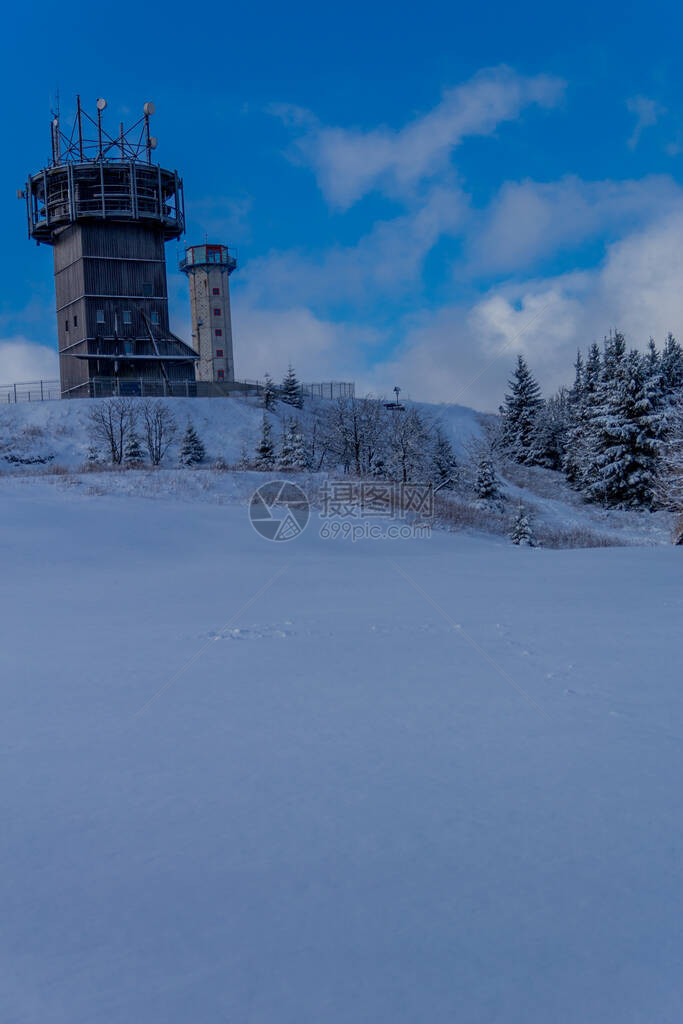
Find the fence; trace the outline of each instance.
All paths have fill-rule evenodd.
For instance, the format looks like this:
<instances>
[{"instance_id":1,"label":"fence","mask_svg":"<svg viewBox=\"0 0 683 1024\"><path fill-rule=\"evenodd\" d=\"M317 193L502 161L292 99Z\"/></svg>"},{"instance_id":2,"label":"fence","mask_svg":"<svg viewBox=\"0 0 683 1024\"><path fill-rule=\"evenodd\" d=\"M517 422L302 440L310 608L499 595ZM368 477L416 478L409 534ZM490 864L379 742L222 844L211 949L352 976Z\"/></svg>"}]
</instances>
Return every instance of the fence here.
<instances>
[{"instance_id":1,"label":"fence","mask_svg":"<svg viewBox=\"0 0 683 1024\"><path fill-rule=\"evenodd\" d=\"M62 396L59 380L27 382L0 386L0 402L9 403L52 400L61 398L100 397L122 396L132 397L229 397L236 394L245 396L262 394L265 386L264 381L256 380L213 382L191 380L175 381L96 377L81 386ZM356 385L352 382L319 382L300 385L302 396L329 399L354 397ZM276 384L275 391L281 391Z\"/></svg>"},{"instance_id":2,"label":"fence","mask_svg":"<svg viewBox=\"0 0 683 1024\"><path fill-rule=\"evenodd\" d=\"M15 403L21 401L38 401L53 400L61 398L60 383L57 379L56 380L25 382L8 385L0 386L0 402L7 403Z\"/></svg>"}]
</instances>

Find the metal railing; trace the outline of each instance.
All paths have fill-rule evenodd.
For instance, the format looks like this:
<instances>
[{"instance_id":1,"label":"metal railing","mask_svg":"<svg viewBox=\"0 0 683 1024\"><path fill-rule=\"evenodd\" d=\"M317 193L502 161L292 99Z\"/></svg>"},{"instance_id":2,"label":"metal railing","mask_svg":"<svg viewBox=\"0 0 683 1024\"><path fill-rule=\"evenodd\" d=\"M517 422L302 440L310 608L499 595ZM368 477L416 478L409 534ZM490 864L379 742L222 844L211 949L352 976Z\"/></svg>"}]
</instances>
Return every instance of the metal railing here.
<instances>
[{"instance_id":1,"label":"metal railing","mask_svg":"<svg viewBox=\"0 0 683 1024\"><path fill-rule=\"evenodd\" d=\"M264 392L265 382L261 380L251 380L212 382L189 380L180 381L136 378L98 377L85 382L62 395L59 380L43 380L5 385L0 385L0 404L30 401L44 401L65 398L125 396L132 397L227 397L231 395L260 395ZM330 399L355 397L355 386L354 382L317 382L300 385L302 396ZM273 384L276 394L281 393L281 386Z\"/></svg>"},{"instance_id":2,"label":"metal railing","mask_svg":"<svg viewBox=\"0 0 683 1024\"><path fill-rule=\"evenodd\" d=\"M24 382L0 386L0 403L14 403L26 401L42 401L60 399L61 395L60 384L59 380L39 380L41 381Z\"/></svg>"}]
</instances>

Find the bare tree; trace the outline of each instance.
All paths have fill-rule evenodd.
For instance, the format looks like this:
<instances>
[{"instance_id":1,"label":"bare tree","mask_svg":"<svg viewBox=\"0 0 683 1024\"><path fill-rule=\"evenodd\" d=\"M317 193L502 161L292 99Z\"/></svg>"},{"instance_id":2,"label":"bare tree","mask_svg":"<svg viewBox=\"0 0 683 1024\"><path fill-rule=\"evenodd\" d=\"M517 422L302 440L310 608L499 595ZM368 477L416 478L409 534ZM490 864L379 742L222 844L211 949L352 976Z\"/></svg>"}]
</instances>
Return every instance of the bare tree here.
<instances>
[{"instance_id":1,"label":"bare tree","mask_svg":"<svg viewBox=\"0 0 683 1024\"><path fill-rule=\"evenodd\" d=\"M344 470L360 476L372 474L383 455L391 425L389 418L382 402L373 398L341 398L327 409L318 425L316 439L321 450L338 466L343 466Z\"/></svg>"},{"instance_id":2,"label":"bare tree","mask_svg":"<svg viewBox=\"0 0 683 1024\"><path fill-rule=\"evenodd\" d=\"M390 478L405 482L418 480L427 474L427 455L430 439L430 428L416 408L410 408L390 412L391 420L388 447L387 474Z\"/></svg>"},{"instance_id":3,"label":"bare tree","mask_svg":"<svg viewBox=\"0 0 683 1024\"><path fill-rule=\"evenodd\" d=\"M177 423L169 407L162 400L146 400L142 405L142 411L144 438L144 442L152 465L159 466L177 434Z\"/></svg>"},{"instance_id":4,"label":"bare tree","mask_svg":"<svg viewBox=\"0 0 683 1024\"><path fill-rule=\"evenodd\" d=\"M134 402L130 399L122 398L104 399L89 410L90 432L93 439L108 450L112 464L121 464L123 459L127 443L136 430L137 420L137 414Z\"/></svg>"}]
</instances>

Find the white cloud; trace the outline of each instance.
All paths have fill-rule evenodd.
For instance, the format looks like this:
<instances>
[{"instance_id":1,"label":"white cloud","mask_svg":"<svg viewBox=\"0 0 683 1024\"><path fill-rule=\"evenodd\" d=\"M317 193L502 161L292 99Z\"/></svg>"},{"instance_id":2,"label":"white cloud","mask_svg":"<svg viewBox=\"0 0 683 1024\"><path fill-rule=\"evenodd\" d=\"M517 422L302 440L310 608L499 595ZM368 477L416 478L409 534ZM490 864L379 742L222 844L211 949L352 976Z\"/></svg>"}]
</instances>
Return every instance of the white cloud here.
<instances>
[{"instance_id":1,"label":"white cloud","mask_svg":"<svg viewBox=\"0 0 683 1024\"><path fill-rule=\"evenodd\" d=\"M298 307L265 310L253 307L244 301L233 306L233 321L237 375L241 379L262 379L266 371L275 379L281 379L290 363L294 366L300 378L308 381L357 379L359 371L367 355L382 339L380 333L370 327L344 323L337 323L317 317L308 308Z\"/></svg>"},{"instance_id":2,"label":"white cloud","mask_svg":"<svg viewBox=\"0 0 683 1024\"><path fill-rule=\"evenodd\" d=\"M503 285L470 305L453 305L420 317L407 326L404 344L394 357L373 370L371 382L378 389L384 381L394 381L415 398L450 401L494 411L500 403L516 352L524 352L547 393L571 381L575 351L601 339L615 326L624 331L631 346L643 348L651 335L662 342L668 330L683 337L683 306L679 300L683 275L683 251L679 242L683 232L683 211L679 208L673 215L661 218L608 247L606 258L597 269Z\"/></svg>"},{"instance_id":3,"label":"white cloud","mask_svg":"<svg viewBox=\"0 0 683 1024\"><path fill-rule=\"evenodd\" d=\"M399 289L415 282L419 276L426 256L442 236L457 234L462 230L469 214L467 199L458 187L434 186L410 212L388 221L380 221L354 246L335 246L318 255L308 255L298 251L277 252L249 261L243 269L240 284L246 291L250 302L278 306L303 302L321 303L362 302L397 293Z\"/></svg>"},{"instance_id":4,"label":"white cloud","mask_svg":"<svg viewBox=\"0 0 683 1024\"><path fill-rule=\"evenodd\" d=\"M543 75L524 77L505 67L482 70L467 82L445 92L440 103L435 108L399 129L381 128L366 131L319 125L306 113L295 108L277 108L277 112L290 123L301 124L307 129L296 143L300 158L313 167L322 191L330 203L341 208L347 208L370 191L380 188L393 195L411 194L419 183L447 169L452 150L467 136L490 135L501 122L517 119L525 107L531 105L550 107L558 103L563 93L564 84L559 78Z\"/></svg>"},{"instance_id":5,"label":"white cloud","mask_svg":"<svg viewBox=\"0 0 683 1024\"><path fill-rule=\"evenodd\" d=\"M209 196L191 200L187 206L187 217L189 224L197 227L196 243L202 242L207 231L210 240L231 244L237 239L246 240L249 236L249 219L252 207L252 197Z\"/></svg>"},{"instance_id":6,"label":"white cloud","mask_svg":"<svg viewBox=\"0 0 683 1024\"><path fill-rule=\"evenodd\" d=\"M536 260L576 246L587 240L606 234L623 233L659 216L683 203L683 189L667 176L649 176L640 180L586 182L573 175L556 182L542 183L531 181L505 183L480 219L473 224L468 248L469 270L501 272L521 269Z\"/></svg>"},{"instance_id":7,"label":"white cloud","mask_svg":"<svg viewBox=\"0 0 683 1024\"><path fill-rule=\"evenodd\" d=\"M644 128L654 126L662 115L667 111L655 101L641 95L637 95L627 100L627 106L630 112L635 115L636 123L632 134L627 143L630 149L636 149Z\"/></svg>"},{"instance_id":8,"label":"white cloud","mask_svg":"<svg viewBox=\"0 0 683 1024\"><path fill-rule=\"evenodd\" d=\"M30 341L22 337L19 336L0 340L0 385L41 380L54 379L58 378L58 358L56 350Z\"/></svg>"}]
</instances>

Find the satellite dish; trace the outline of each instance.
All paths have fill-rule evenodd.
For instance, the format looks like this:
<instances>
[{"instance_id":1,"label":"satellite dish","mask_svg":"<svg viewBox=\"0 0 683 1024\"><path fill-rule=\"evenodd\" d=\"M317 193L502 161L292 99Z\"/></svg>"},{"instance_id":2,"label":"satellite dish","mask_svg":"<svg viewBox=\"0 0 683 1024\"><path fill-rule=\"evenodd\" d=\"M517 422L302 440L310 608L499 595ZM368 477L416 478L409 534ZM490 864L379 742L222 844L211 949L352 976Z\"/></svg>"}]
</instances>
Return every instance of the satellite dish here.
<instances>
[{"instance_id":1,"label":"satellite dish","mask_svg":"<svg viewBox=\"0 0 683 1024\"><path fill-rule=\"evenodd\" d=\"M21 199L25 198L25 194L24 190L17 190L17 199Z\"/></svg>"},{"instance_id":2,"label":"satellite dish","mask_svg":"<svg viewBox=\"0 0 683 1024\"><path fill-rule=\"evenodd\" d=\"M153 150L157 148L158 141L157 137L152 136L149 140L149 148Z\"/></svg>"},{"instance_id":3,"label":"satellite dish","mask_svg":"<svg viewBox=\"0 0 683 1024\"><path fill-rule=\"evenodd\" d=\"M107 105L106 99L102 98L98 98L96 103L98 111L101 111L105 109Z\"/></svg>"},{"instance_id":4,"label":"satellite dish","mask_svg":"<svg viewBox=\"0 0 683 1024\"><path fill-rule=\"evenodd\" d=\"M52 123L54 127L58 127L59 123L59 121L58 117L55 117Z\"/></svg>"},{"instance_id":5,"label":"satellite dish","mask_svg":"<svg viewBox=\"0 0 683 1024\"><path fill-rule=\"evenodd\" d=\"M143 113L147 116L152 116L155 112L155 106L153 102L148 101L144 104L143 109Z\"/></svg>"}]
</instances>

